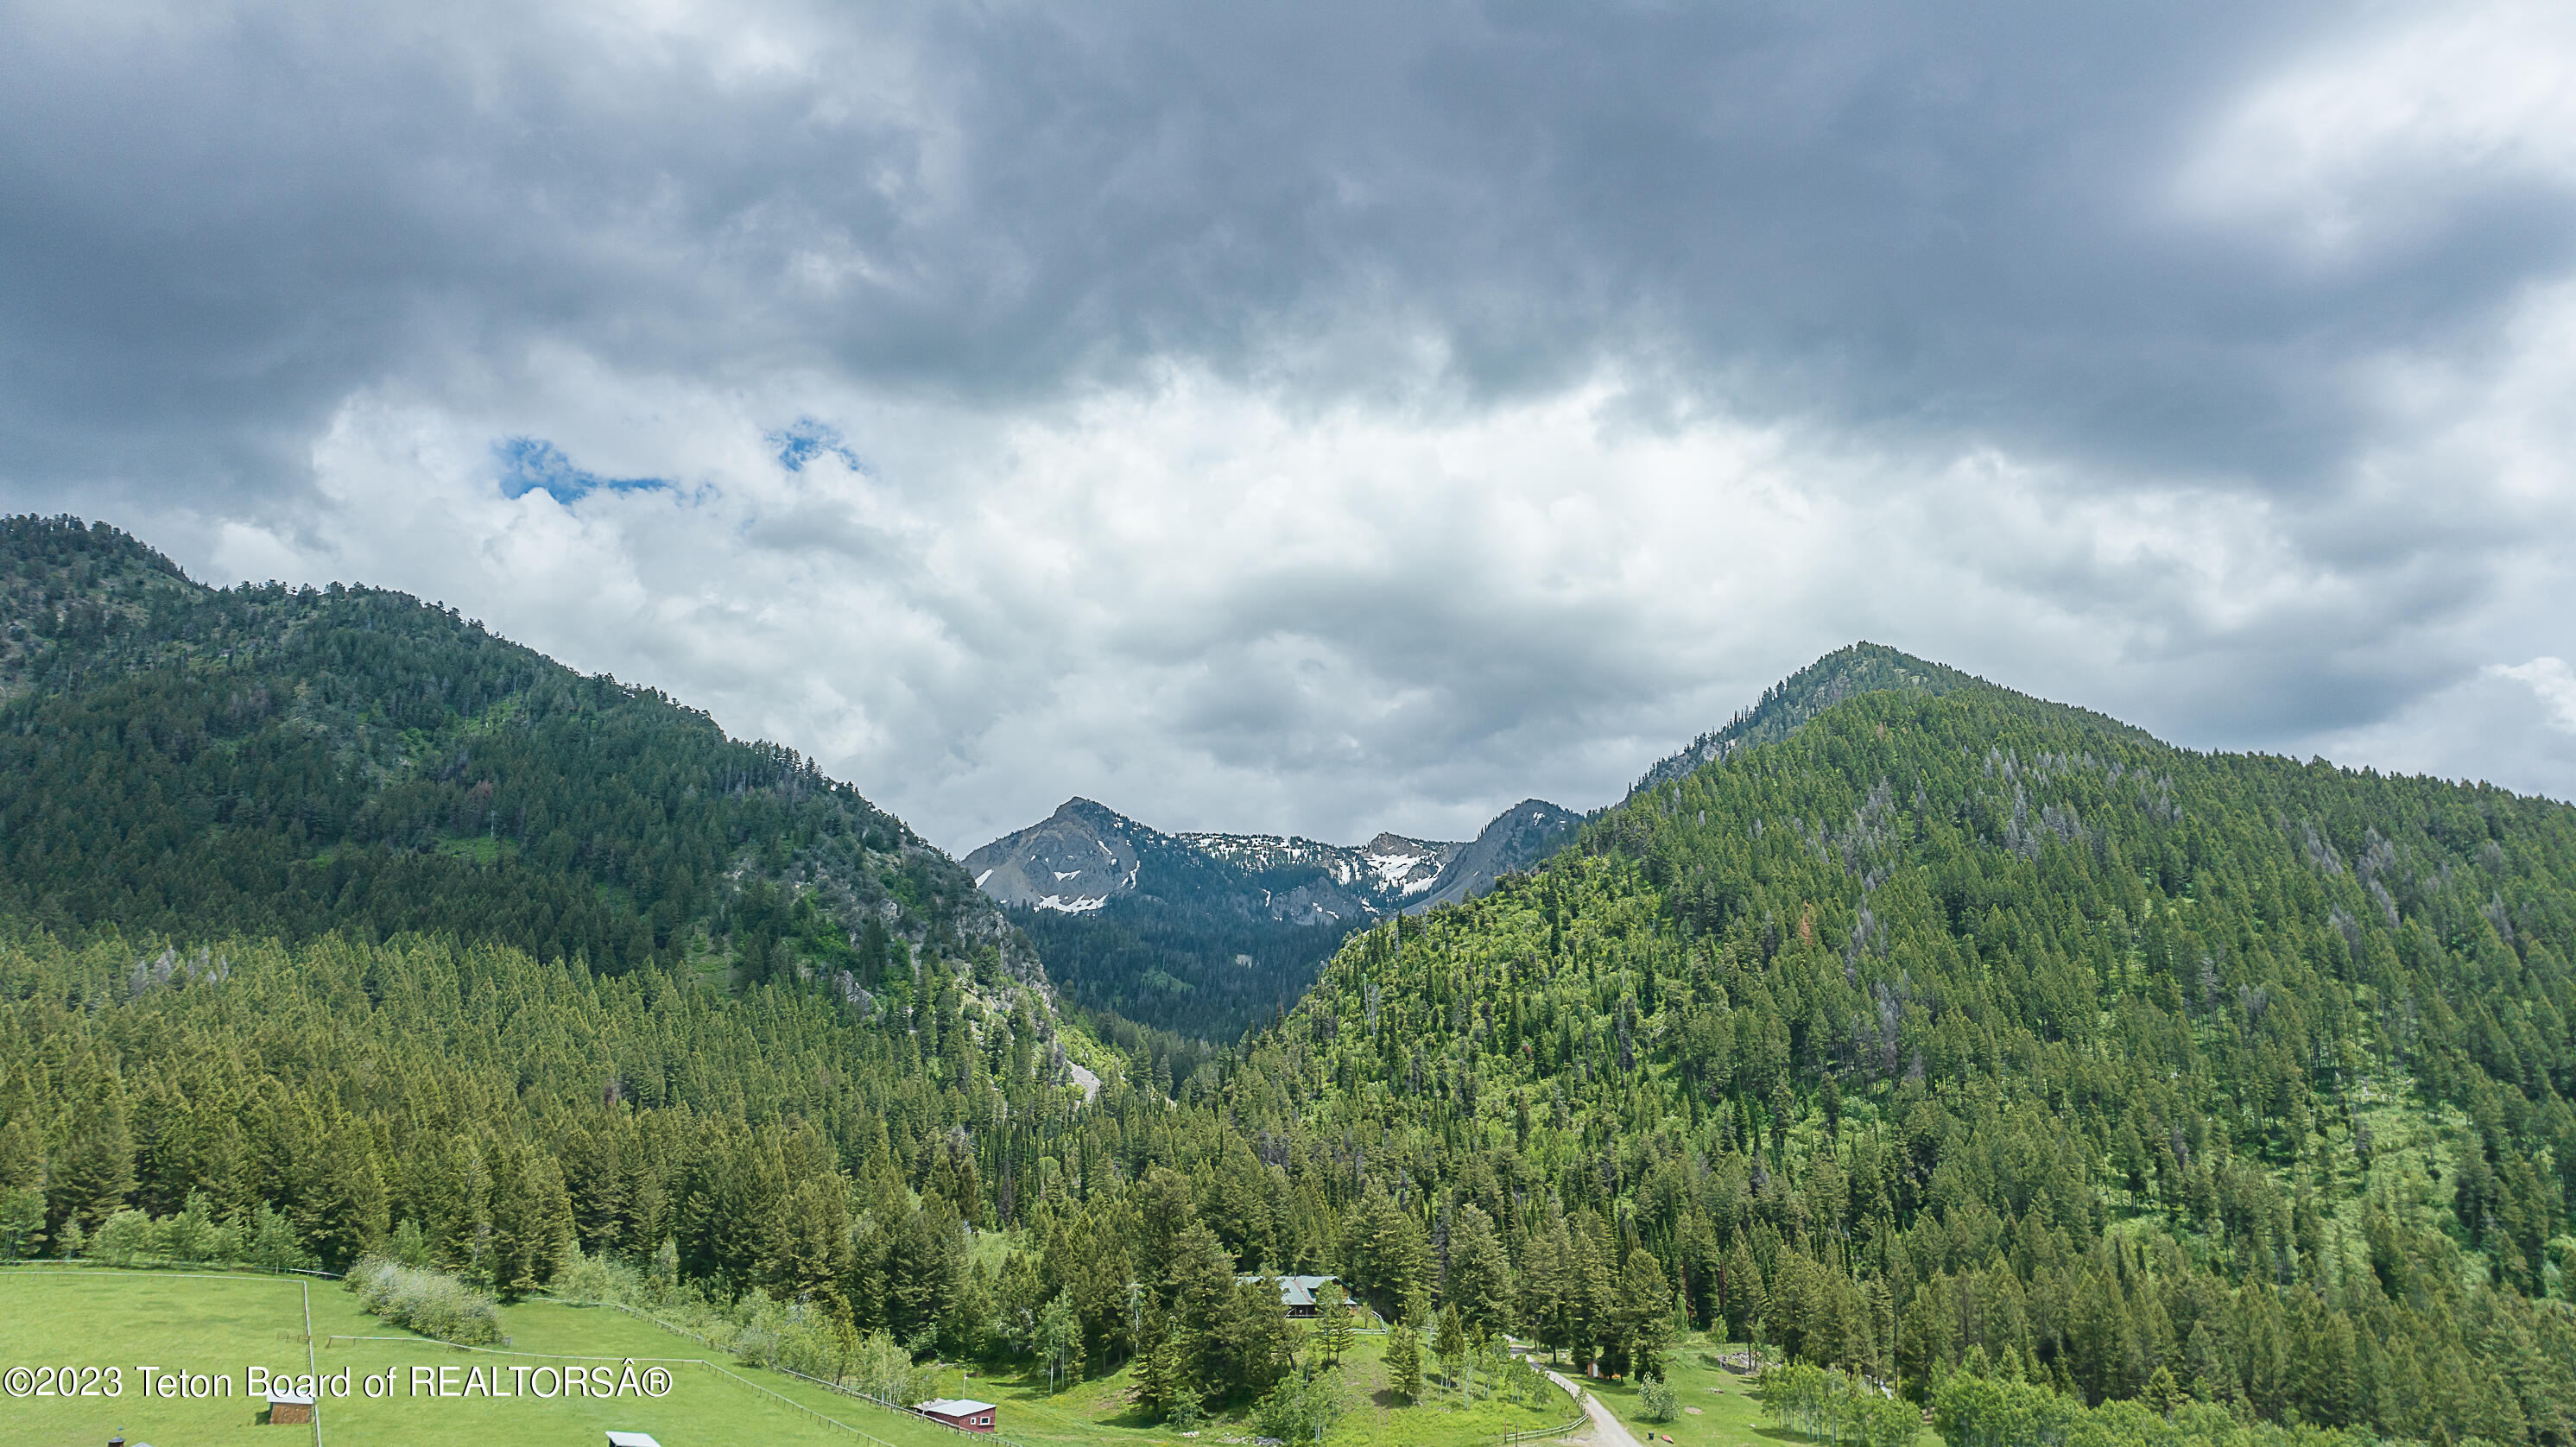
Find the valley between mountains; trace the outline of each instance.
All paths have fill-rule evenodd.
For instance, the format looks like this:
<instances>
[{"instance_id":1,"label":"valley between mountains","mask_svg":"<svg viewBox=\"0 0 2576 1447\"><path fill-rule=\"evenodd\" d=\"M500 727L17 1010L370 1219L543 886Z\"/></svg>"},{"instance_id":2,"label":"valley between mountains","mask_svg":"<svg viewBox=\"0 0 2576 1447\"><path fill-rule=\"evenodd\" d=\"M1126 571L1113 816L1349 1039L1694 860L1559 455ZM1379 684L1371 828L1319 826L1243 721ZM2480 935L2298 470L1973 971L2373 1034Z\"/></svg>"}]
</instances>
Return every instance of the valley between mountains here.
<instances>
[{"instance_id":1,"label":"valley between mountains","mask_svg":"<svg viewBox=\"0 0 2576 1447\"><path fill-rule=\"evenodd\" d=\"M448 610L364 586L208 588L112 526L27 516L0 521L0 1253L78 1270L355 1270L382 1330L457 1342L572 1329L548 1299L611 1302L687 1331L738 1366L909 1401L971 1387L997 1399L1014 1441L1482 1442L1567 1421L1568 1399L1509 1350L1529 1346L1621 1420L1698 1444L1783 1436L1884 1447L2097 1443L2576 1445L2576 807L2484 786L2173 747L2121 722L1866 643L1821 658L1588 814L1530 799L1466 842L1164 832L1082 799L957 861L788 748L739 740L652 687L577 674ZM1287 1315L1279 1274L1334 1277L1319 1316Z\"/></svg>"},{"instance_id":2,"label":"valley between mountains","mask_svg":"<svg viewBox=\"0 0 2576 1447\"><path fill-rule=\"evenodd\" d=\"M1294 1002L1354 930L1485 894L1499 878L1543 860L1571 836L1581 817L1534 798L1505 810L1469 842L1426 841L1384 833L1351 848L1295 837L1212 833L1164 834L1086 799L1075 798L1045 820L974 850L962 862L979 887L1001 903L1046 959L1051 977L1077 1001L1150 1028L1225 1043Z\"/></svg>"}]
</instances>

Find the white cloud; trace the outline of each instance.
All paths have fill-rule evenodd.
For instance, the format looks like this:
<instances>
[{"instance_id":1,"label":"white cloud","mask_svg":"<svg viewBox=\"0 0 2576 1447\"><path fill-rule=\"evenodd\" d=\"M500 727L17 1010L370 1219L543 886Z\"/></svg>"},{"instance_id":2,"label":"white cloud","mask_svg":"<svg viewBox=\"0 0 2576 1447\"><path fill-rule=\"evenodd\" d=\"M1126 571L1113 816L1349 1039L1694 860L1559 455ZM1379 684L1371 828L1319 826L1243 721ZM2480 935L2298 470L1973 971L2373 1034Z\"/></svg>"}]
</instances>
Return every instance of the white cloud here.
<instances>
[{"instance_id":1,"label":"white cloud","mask_svg":"<svg viewBox=\"0 0 2576 1447\"><path fill-rule=\"evenodd\" d=\"M2186 210L2225 223L2265 229L2278 241L2320 262L2347 260L2369 248L2412 239L2455 218L2463 197L2492 186L2576 188L2576 10L2553 0L2488 0L2484 3L2387 9L2380 23L2323 39L2297 60L2262 74L2210 121L2176 179L2175 197Z\"/></svg>"},{"instance_id":2,"label":"white cloud","mask_svg":"<svg viewBox=\"0 0 2576 1447\"><path fill-rule=\"evenodd\" d=\"M2337 558L2317 548L2315 514L2198 486L2089 491L2067 465L1984 448L1953 458L1854 450L1818 433L1709 415L1642 427L1616 377L1507 406L1302 408L1193 370L1068 406L988 409L784 380L761 392L622 376L593 359L551 355L463 409L427 397L353 396L312 454L320 504L267 529L227 521L198 562L229 576L362 579L445 600L570 663L665 687L739 732L788 741L960 852L1081 792L1166 827L1275 828L1357 840L1383 828L1458 838L1527 793L1582 807L1612 799L1642 767L1820 651L1866 636L2129 717L2189 742L2279 745L2289 698L2338 666L2386 677L2388 630L2484 606L2426 586L2426 558ZM502 498L490 445L543 419L576 465L603 473L664 475L668 490ZM804 415L837 427L864 468L826 453L789 472L769 435Z\"/></svg>"},{"instance_id":3,"label":"white cloud","mask_svg":"<svg viewBox=\"0 0 2576 1447\"><path fill-rule=\"evenodd\" d=\"M1680 7L1090 11L657 3L623 9L504 6L279 14L63 8L0 46L0 368L0 496L119 521L213 576L374 581L442 599L574 664L664 686L737 729L801 746L942 841L967 846L1083 791L1165 826L1460 834L1526 792L1589 805L1819 651L1865 636L2129 718L2185 743L2409 761L2567 792L2563 735L2494 660L2565 657L2576 604L2576 228L2576 35L2564 7L2489 2L2447 9L1922 11L1828 5L1732 16ZM539 437L599 476L668 478L667 490L502 498L491 446ZM769 435L806 417L837 427L858 461L779 468Z\"/></svg>"},{"instance_id":4,"label":"white cloud","mask_svg":"<svg viewBox=\"0 0 2576 1447\"><path fill-rule=\"evenodd\" d=\"M2564 660L2554 657L2540 657L2518 666L2492 665L2484 671L2491 676L2514 680L2527 686L2548 709L2552 725L2563 732L2576 734L2576 672Z\"/></svg>"},{"instance_id":5,"label":"white cloud","mask_svg":"<svg viewBox=\"0 0 2576 1447\"><path fill-rule=\"evenodd\" d=\"M2490 665L2449 684L2412 698L2388 716L2365 726L2320 736L2311 741L2317 751L2344 764L2372 763L2385 771L2491 782L2521 792L2576 800L2576 679L2561 660L2544 658L2519 666Z\"/></svg>"}]
</instances>

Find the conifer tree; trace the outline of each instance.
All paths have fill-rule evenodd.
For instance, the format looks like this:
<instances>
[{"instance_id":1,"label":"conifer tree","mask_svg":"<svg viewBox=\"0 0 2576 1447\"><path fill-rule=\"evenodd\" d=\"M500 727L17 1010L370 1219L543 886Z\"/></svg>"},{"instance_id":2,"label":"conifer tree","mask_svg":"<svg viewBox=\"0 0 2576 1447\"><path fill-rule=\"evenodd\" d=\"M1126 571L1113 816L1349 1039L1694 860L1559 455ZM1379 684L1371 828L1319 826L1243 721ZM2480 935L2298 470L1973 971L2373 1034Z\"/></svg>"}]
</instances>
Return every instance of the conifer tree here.
<instances>
[{"instance_id":1,"label":"conifer tree","mask_svg":"<svg viewBox=\"0 0 2576 1447\"><path fill-rule=\"evenodd\" d=\"M310 1259L299 1240L288 1216L263 1203L254 1210L250 1231L243 1250L244 1259L250 1264L272 1272L300 1269L308 1265Z\"/></svg>"},{"instance_id":2,"label":"conifer tree","mask_svg":"<svg viewBox=\"0 0 2576 1447\"><path fill-rule=\"evenodd\" d=\"M1566 1238L1561 1218L1544 1231L1532 1232L1523 1253L1519 1282L1518 1318L1531 1324L1539 1343L1549 1348L1552 1358L1560 1357L1566 1343L1564 1299Z\"/></svg>"},{"instance_id":3,"label":"conifer tree","mask_svg":"<svg viewBox=\"0 0 2576 1447\"><path fill-rule=\"evenodd\" d=\"M32 1186L19 1186L0 1192L0 1259L13 1260L40 1255L45 1239L45 1201L42 1191Z\"/></svg>"},{"instance_id":4,"label":"conifer tree","mask_svg":"<svg viewBox=\"0 0 2576 1447\"><path fill-rule=\"evenodd\" d=\"M1640 1247L1629 1251L1622 1273L1619 1321L1628 1368L1638 1377L1661 1376L1663 1351L1670 1332L1667 1315L1670 1291L1663 1271L1654 1254Z\"/></svg>"},{"instance_id":5,"label":"conifer tree","mask_svg":"<svg viewBox=\"0 0 2576 1447\"><path fill-rule=\"evenodd\" d=\"M1319 1347L1329 1362L1337 1364L1352 1345L1354 1332L1351 1309L1346 1294L1338 1281L1328 1281L1314 1292L1319 1323Z\"/></svg>"},{"instance_id":6,"label":"conifer tree","mask_svg":"<svg viewBox=\"0 0 2576 1447\"><path fill-rule=\"evenodd\" d=\"M1469 1203L1458 1210L1451 1234L1449 1300L1456 1306L1469 1336L1480 1341L1505 1328L1513 1306L1509 1259L1488 1215L1481 1208Z\"/></svg>"},{"instance_id":7,"label":"conifer tree","mask_svg":"<svg viewBox=\"0 0 2576 1447\"><path fill-rule=\"evenodd\" d=\"M1418 1400L1421 1394L1423 1358L1421 1337L1417 1328L1408 1320L1399 1319L1389 1327L1385 1360L1391 1391L1409 1402Z\"/></svg>"}]
</instances>

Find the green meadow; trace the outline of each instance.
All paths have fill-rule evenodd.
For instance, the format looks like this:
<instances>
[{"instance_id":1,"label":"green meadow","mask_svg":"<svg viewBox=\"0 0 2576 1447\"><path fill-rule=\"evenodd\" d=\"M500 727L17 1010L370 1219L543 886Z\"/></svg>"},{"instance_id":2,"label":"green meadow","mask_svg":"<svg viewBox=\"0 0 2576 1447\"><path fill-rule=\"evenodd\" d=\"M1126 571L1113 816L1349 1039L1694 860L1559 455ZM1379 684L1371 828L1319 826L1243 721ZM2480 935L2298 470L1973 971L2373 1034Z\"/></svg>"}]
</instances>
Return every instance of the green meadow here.
<instances>
[{"instance_id":1,"label":"green meadow","mask_svg":"<svg viewBox=\"0 0 2576 1447\"><path fill-rule=\"evenodd\" d=\"M365 1315L336 1283L305 1278L25 1266L0 1271L0 1367L85 1366L120 1369L122 1395L0 1400L0 1444L105 1444L113 1434L162 1447L271 1447L308 1439L309 1428L263 1423L264 1401L242 1396L248 1367L295 1375L394 1376L388 1396L322 1400L319 1440L339 1447L522 1447L600 1443L609 1429L649 1432L665 1447L734 1443L959 1447L961 1436L774 1372L742 1366L686 1337L612 1309L532 1299L503 1309L508 1348L474 1352L417 1336ZM1124 1370L1050 1391L1044 1373L942 1377L938 1390L997 1402L1003 1435L1025 1447L1191 1447L1252 1438L1245 1412L1214 1414L1194 1435L1144 1420L1128 1403L1133 1373ZM1335 1447L1473 1447L1572 1420L1578 1411L1562 1398L1539 1410L1483 1394L1464 1404L1431 1373L1421 1402L1405 1405L1389 1391L1381 1334L1361 1334L1338 1368L1348 1408L1327 1439ZM1799 1439L1762 1423L1745 1377L1705 1337L1675 1343L1667 1367L1684 1411L1671 1423L1646 1422L1632 1382L1587 1384L1638 1436L1688 1447L1766 1447ZM477 1366L507 1378L515 1367L625 1365L671 1372L667 1396L606 1399L413 1395L414 1368L447 1369L460 1385ZM145 1396L143 1369L231 1379L233 1396L203 1399ZM312 1369L307 1367L306 1311L310 1310Z\"/></svg>"},{"instance_id":2,"label":"green meadow","mask_svg":"<svg viewBox=\"0 0 2576 1447\"><path fill-rule=\"evenodd\" d=\"M1492 1447L1504 1434L1556 1426L1579 1414L1563 1397L1536 1411L1478 1390L1472 1406L1439 1389L1435 1365L1427 1360L1423 1400L1403 1405L1388 1388L1381 1334L1360 1334L1337 1368L1347 1409L1326 1440L1332 1447ZM1213 1414L1193 1439L1167 1425L1147 1422L1127 1402L1134 1380L1131 1368L1049 1392L1043 1372L1013 1377L978 1378L971 1384L974 1395L997 1403L1003 1432L1029 1447L1180 1447L1253 1438L1253 1430L1244 1411Z\"/></svg>"},{"instance_id":3,"label":"green meadow","mask_svg":"<svg viewBox=\"0 0 2576 1447\"><path fill-rule=\"evenodd\" d=\"M18 1267L0 1273L0 1367L91 1366L120 1368L122 1395L47 1398L13 1395L0 1402L0 1444L105 1444L113 1434L163 1447L276 1446L312 1438L310 1429L262 1422L266 1402L241 1396L248 1368L362 1378L392 1372L397 1386L384 1398L323 1399L317 1439L337 1447L535 1447L541 1444L599 1444L610 1429L647 1432L667 1447L749 1443L843 1447L874 1441L885 1447L953 1447L959 1435L771 1373L737 1366L689 1340L612 1310L531 1300L506 1309L507 1352L466 1351L410 1334L365 1315L336 1283L295 1278ZM451 1368L460 1384L472 1368L621 1366L631 1356L641 1369L659 1358L673 1378L662 1398L437 1397L409 1392L414 1367ZM231 1379L233 1396L195 1400L146 1397L140 1387L144 1368ZM304 1324L308 1293L313 1337L309 1369Z\"/></svg>"}]
</instances>

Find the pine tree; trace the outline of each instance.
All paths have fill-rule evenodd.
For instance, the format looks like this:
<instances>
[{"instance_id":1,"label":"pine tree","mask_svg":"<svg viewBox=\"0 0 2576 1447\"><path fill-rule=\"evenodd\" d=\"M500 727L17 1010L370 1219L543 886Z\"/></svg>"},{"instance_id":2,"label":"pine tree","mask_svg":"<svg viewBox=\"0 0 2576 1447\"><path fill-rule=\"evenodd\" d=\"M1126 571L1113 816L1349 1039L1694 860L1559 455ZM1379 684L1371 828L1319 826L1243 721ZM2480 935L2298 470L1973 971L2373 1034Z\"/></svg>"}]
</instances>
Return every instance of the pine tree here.
<instances>
[{"instance_id":1,"label":"pine tree","mask_svg":"<svg viewBox=\"0 0 2576 1447\"><path fill-rule=\"evenodd\" d=\"M31 1185L11 1188L0 1194L0 1259L12 1260L39 1256L45 1241L45 1199L42 1191Z\"/></svg>"},{"instance_id":2,"label":"pine tree","mask_svg":"<svg viewBox=\"0 0 2576 1447\"><path fill-rule=\"evenodd\" d=\"M42 1188L46 1174L46 1154L43 1134L33 1120L21 1115L0 1126L0 1189Z\"/></svg>"},{"instance_id":3,"label":"pine tree","mask_svg":"<svg viewBox=\"0 0 2576 1447\"><path fill-rule=\"evenodd\" d=\"M1224 1330L1236 1304L1233 1261L1211 1229L1193 1224L1175 1237L1168 1263L1167 1304L1175 1342L1189 1363L1188 1380L1203 1396L1220 1396L1227 1392L1230 1362Z\"/></svg>"},{"instance_id":4,"label":"pine tree","mask_svg":"<svg viewBox=\"0 0 2576 1447\"><path fill-rule=\"evenodd\" d=\"M1216 1331L1214 1359L1205 1380L1214 1394L1237 1397L1258 1395L1269 1390L1290 1367L1291 1346L1287 1320L1276 1279L1267 1275L1235 1284L1226 1311Z\"/></svg>"},{"instance_id":5,"label":"pine tree","mask_svg":"<svg viewBox=\"0 0 2576 1447\"><path fill-rule=\"evenodd\" d=\"M1328 1281L1317 1290L1315 1295L1319 1324L1319 1347L1329 1362L1337 1364L1352 1345L1355 1330L1347 1297L1338 1281Z\"/></svg>"},{"instance_id":6,"label":"pine tree","mask_svg":"<svg viewBox=\"0 0 2576 1447\"><path fill-rule=\"evenodd\" d=\"M123 1104L112 1099L83 1110L54 1173L49 1193L56 1214L77 1217L86 1231L93 1231L126 1202L135 1185L133 1146Z\"/></svg>"},{"instance_id":7,"label":"pine tree","mask_svg":"<svg viewBox=\"0 0 2576 1447\"><path fill-rule=\"evenodd\" d=\"M254 1213L252 1228L244 1249L244 1259L250 1264L272 1272L280 1272L306 1267L310 1260L298 1239L290 1219L262 1202Z\"/></svg>"},{"instance_id":8,"label":"pine tree","mask_svg":"<svg viewBox=\"0 0 2576 1447\"><path fill-rule=\"evenodd\" d=\"M361 1130L345 1127L333 1133L322 1168L322 1180L303 1222L302 1236L327 1269L340 1270L377 1244L386 1232L387 1201L371 1144Z\"/></svg>"},{"instance_id":9,"label":"pine tree","mask_svg":"<svg viewBox=\"0 0 2576 1447\"><path fill-rule=\"evenodd\" d=\"M1419 1331L1409 1321L1399 1320L1389 1327L1385 1361L1389 1376L1389 1389L1409 1402L1420 1399L1422 1385L1423 1351Z\"/></svg>"},{"instance_id":10,"label":"pine tree","mask_svg":"<svg viewBox=\"0 0 2576 1447\"><path fill-rule=\"evenodd\" d=\"M546 1239L549 1228L537 1168L524 1144L507 1140L498 1152L493 1180L490 1245L487 1266L489 1282L505 1302L514 1302L542 1288L552 1274L549 1268L555 1249Z\"/></svg>"},{"instance_id":11,"label":"pine tree","mask_svg":"<svg viewBox=\"0 0 2576 1447\"><path fill-rule=\"evenodd\" d=\"M1470 1203L1458 1209L1450 1240L1450 1284L1447 1297L1457 1308L1469 1336L1481 1341L1506 1327L1512 1308L1509 1259L1486 1212Z\"/></svg>"},{"instance_id":12,"label":"pine tree","mask_svg":"<svg viewBox=\"0 0 2576 1447\"><path fill-rule=\"evenodd\" d=\"M1642 1248L1631 1249L1621 1275L1620 1327L1625 1343L1629 1369L1639 1378L1662 1376L1662 1356L1669 1332L1666 1316L1670 1289L1663 1271L1654 1254Z\"/></svg>"},{"instance_id":13,"label":"pine tree","mask_svg":"<svg viewBox=\"0 0 2576 1447\"><path fill-rule=\"evenodd\" d=\"M1538 1341L1550 1349L1552 1356L1560 1354L1564 1345L1565 1234L1561 1218L1545 1231L1533 1231L1523 1253L1518 1314L1522 1321L1533 1324Z\"/></svg>"},{"instance_id":14,"label":"pine tree","mask_svg":"<svg viewBox=\"0 0 2576 1447\"><path fill-rule=\"evenodd\" d=\"M1459 1365L1464 1359L1467 1349L1467 1338L1457 1306L1453 1303L1444 1308L1439 1320L1433 1348L1441 1363L1444 1380L1454 1386L1457 1382Z\"/></svg>"},{"instance_id":15,"label":"pine tree","mask_svg":"<svg viewBox=\"0 0 2576 1447\"><path fill-rule=\"evenodd\" d=\"M2169 1417L2177 1408L2190 1399L2175 1377L2169 1366L2159 1365L2139 1399L2159 1415Z\"/></svg>"},{"instance_id":16,"label":"pine tree","mask_svg":"<svg viewBox=\"0 0 2576 1447\"><path fill-rule=\"evenodd\" d=\"M1142 1334L1135 1359L1135 1384L1130 1395L1134 1404L1152 1418L1159 1420L1168 1417L1181 1386L1181 1363L1170 1345L1170 1334L1157 1320ZM1045 1351L1033 1339L1030 1347L1044 1359Z\"/></svg>"}]
</instances>

